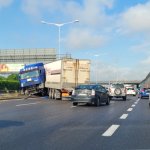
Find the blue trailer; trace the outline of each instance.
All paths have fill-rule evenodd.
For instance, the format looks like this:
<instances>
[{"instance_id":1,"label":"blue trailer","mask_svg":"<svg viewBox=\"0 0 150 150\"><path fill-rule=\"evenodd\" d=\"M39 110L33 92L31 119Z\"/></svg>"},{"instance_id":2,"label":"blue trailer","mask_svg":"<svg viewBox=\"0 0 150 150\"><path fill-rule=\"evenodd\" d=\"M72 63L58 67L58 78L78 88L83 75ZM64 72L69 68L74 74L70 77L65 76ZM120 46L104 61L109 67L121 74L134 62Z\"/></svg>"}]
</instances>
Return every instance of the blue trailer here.
<instances>
[{"instance_id":1,"label":"blue trailer","mask_svg":"<svg viewBox=\"0 0 150 150\"><path fill-rule=\"evenodd\" d=\"M39 93L42 95L45 95L45 73L44 64L42 63L37 63L33 64L26 65L20 70L19 75L20 87L23 94L28 95L32 94Z\"/></svg>"}]
</instances>

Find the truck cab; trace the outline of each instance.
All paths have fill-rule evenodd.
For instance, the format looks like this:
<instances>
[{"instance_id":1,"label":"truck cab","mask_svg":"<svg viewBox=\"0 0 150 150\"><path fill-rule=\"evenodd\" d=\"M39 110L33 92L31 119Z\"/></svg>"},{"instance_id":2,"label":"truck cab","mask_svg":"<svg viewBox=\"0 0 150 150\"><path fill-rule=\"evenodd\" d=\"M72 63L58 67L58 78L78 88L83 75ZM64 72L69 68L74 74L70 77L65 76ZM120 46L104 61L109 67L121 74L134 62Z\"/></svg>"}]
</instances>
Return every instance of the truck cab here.
<instances>
[{"instance_id":1,"label":"truck cab","mask_svg":"<svg viewBox=\"0 0 150 150\"><path fill-rule=\"evenodd\" d=\"M33 64L25 65L24 68L21 69L19 73L19 77L21 90L23 93L23 94L27 95L36 93L40 93L42 94L44 93L45 81L45 73L44 64L42 63L37 63Z\"/></svg>"}]
</instances>

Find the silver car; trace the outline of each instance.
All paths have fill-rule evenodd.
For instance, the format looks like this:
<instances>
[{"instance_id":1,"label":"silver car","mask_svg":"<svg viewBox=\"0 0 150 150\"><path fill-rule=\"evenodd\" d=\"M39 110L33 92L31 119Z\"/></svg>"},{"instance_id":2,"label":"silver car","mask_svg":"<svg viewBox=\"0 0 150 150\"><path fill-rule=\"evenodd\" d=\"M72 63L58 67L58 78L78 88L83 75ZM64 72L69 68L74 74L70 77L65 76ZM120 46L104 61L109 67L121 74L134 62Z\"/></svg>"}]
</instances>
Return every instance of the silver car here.
<instances>
[{"instance_id":1,"label":"silver car","mask_svg":"<svg viewBox=\"0 0 150 150\"><path fill-rule=\"evenodd\" d=\"M127 95L126 97L127 94L126 93L126 89L124 85L124 84L117 83L115 84L110 85L109 90L109 96L111 100L113 97L118 98L122 98L125 102L126 100Z\"/></svg>"}]
</instances>

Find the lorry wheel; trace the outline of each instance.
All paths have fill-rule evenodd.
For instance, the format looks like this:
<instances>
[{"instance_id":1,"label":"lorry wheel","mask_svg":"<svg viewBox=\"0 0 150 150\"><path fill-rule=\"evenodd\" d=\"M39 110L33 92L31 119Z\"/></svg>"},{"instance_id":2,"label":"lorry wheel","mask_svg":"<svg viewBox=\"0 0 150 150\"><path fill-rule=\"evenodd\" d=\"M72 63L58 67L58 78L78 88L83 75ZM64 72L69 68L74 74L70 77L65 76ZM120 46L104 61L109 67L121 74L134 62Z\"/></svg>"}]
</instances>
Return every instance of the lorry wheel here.
<instances>
[{"instance_id":1,"label":"lorry wheel","mask_svg":"<svg viewBox=\"0 0 150 150\"><path fill-rule=\"evenodd\" d=\"M52 98L54 101L55 97L55 92L56 91L52 90Z\"/></svg>"},{"instance_id":2,"label":"lorry wheel","mask_svg":"<svg viewBox=\"0 0 150 150\"><path fill-rule=\"evenodd\" d=\"M61 94L59 90L55 90L55 99L61 99Z\"/></svg>"},{"instance_id":3,"label":"lorry wheel","mask_svg":"<svg viewBox=\"0 0 150 150\"><path fill-rule=\"evenodd\" d=\"M50 88L48 94L50 100L52 97L52 92Z\"/></svg>"},{"instance_id":4,"label":"lorry wheel","mask_svg":"<svg viewBox=\"0 0 150 150\"><path fill-rule=\"evenodd\" d=\"M24 94L27 96L29 96L29 94L30 94L28 90L25 90Z\"/></svg>"}]
</instances>

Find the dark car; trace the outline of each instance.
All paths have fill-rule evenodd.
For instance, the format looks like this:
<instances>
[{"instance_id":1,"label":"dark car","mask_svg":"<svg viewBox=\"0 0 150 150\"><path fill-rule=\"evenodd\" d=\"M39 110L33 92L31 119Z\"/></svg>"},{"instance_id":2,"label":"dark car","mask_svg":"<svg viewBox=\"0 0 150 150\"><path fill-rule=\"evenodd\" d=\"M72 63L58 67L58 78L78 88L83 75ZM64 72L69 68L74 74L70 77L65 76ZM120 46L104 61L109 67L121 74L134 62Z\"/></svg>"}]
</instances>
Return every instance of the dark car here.
<instances>
[{"instance_id":1,"label":"dark car","mask_svg":"<svg viewBox=\"0 0 150 150\"><path fill-rule=\"evenodd\" d=\"M79 104L77 103L81 103L94 104L95 106L99 106L102 103L106 103L106 105L109 105L110 102L109 99L108 91L102 86L98 84L93 84L95 85L80 85L75 88L72 93L71 100L72 101L74 106L77 105Z\"/></svg>"},{"instance_id":2,"label":"dark car","mask_svg":"<svg viewBox=\"0 0 150 150\"><path fill-rule=\"evenodd\" d=\"M149 98L150 90L150 89L142 88L144 89L141 89L139 93L139 97L142 99L143 98Z\"/></svg>"}]
</instances>

